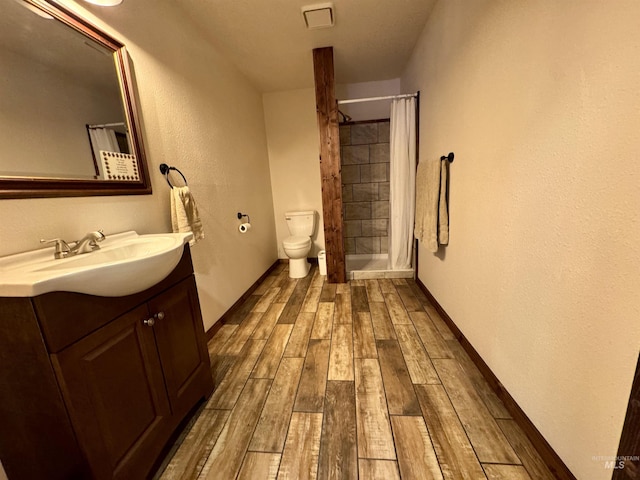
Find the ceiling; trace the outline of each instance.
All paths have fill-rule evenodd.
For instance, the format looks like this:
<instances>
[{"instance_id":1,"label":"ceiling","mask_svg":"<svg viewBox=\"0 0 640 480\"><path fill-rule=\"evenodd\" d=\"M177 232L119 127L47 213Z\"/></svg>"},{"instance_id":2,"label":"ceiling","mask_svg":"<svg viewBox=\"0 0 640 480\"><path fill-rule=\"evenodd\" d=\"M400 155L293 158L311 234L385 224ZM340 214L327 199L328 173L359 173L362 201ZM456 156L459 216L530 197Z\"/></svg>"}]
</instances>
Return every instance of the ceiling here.
<instances>
[{"instance_id":1,"label":"ceiling","mask_svg":"<svg viewBox=\"0 0 640 480\"><path fill-rule=\"evenodd\" d=\"M341 84L385 80L399 77L426 22L436 0L334 0L335 27L313 30L307 30L301 12L302 6L324 3L324 0L178 0L178 4L196 25L250 80L262 92L278 91L313 87L312 49L333 45L336 82Z\"/></svg>"}]
</instances>

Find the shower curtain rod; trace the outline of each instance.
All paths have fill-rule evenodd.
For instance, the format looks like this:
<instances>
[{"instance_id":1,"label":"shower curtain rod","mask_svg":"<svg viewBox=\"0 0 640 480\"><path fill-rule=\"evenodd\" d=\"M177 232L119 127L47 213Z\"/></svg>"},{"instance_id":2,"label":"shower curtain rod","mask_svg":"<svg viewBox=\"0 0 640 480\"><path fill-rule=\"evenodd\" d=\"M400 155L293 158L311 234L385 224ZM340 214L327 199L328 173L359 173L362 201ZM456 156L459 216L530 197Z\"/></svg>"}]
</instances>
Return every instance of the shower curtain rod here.
<instances>
[{"instance_id":1,"label":"shower curtain rod","mask_svg":"<svg viewBox=\"0 0 640 480\"><path fill-rule=\"evenodd\" d=\"M125 126L126 128L126 123L122 122L117 122L115 123L99 124L91 125L87 125L88 128L101 128L108 127Z\"/></svg>"},{"instance_id":2,"label":"shower curtain rod","mask_svg":"<svg viewBox=\"0 0 640 480\"><path fill-rule=\"evenodd\" d=\"M338 105L365 102L382 100L393 99L408 98L413 97L417 97L417 92L412 94L405 94L385 96L373 97L353 99L343 100L338 100Z\"/></svg>"}]
</instances>

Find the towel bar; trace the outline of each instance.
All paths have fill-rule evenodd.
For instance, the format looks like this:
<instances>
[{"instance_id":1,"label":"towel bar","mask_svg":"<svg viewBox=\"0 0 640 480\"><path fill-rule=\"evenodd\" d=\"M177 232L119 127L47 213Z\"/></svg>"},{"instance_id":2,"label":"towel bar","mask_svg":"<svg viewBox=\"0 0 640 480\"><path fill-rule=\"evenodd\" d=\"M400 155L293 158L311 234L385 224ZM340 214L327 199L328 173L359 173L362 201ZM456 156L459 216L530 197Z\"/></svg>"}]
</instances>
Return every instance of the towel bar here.
<instances>
[{"instance_id":1,"label":"towel bar","mask_svg":"<svg viewBox=\"0 0 640 480\"><path fill-rule=\"evenodd\" d=\"M446 155L441 156L440 160L448 160L450 164L451 163L452 163L454 159L454 154L455 153L451 152L449 154L445 156Z\"/></svg>"}]
</instances>

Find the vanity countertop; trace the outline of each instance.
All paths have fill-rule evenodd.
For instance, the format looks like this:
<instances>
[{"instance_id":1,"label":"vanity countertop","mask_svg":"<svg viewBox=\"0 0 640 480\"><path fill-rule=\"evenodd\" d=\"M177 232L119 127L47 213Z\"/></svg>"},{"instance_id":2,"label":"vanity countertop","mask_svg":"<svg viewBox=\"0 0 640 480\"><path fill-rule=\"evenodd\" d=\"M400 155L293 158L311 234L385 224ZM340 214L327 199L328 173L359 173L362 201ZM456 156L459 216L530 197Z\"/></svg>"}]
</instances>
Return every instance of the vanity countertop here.
<instances>
[{"instance_id":1,"label":"vanity countertop","mask_svg":"<svg viewBox=\"0 0 640 480\"><path fill-rule=\"evenodd\" d=\"M55 291L65 291L111 297L128 295L142 291L157 283L168 275L180 261L185 245L193 237L192 233L168 233L139 235L136 231L129 231L109 236L100 245L100 249L92 252L56 260L53 255L53 248L45 248L8 256L0 257L0 297L31 297Z\"/></svg>"}]
</instances>

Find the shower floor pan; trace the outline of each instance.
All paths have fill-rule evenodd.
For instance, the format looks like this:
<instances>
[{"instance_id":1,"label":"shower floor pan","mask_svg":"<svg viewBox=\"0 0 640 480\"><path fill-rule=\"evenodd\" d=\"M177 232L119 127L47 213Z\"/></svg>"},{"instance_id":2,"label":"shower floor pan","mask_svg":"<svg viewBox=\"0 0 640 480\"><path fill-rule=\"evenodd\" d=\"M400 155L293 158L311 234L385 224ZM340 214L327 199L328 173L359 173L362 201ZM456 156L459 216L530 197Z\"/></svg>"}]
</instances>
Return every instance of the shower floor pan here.
<instances>
[{"instance_id":1,"label":"shower floor pan","mask_svg":"<svg viewBox=\"0 0 640 480\"><path fill-rule=\"evenodd\" d=\"M373 279L382 278L414 278L414 270L410 269L392 270L388 268L388 254L357 254L353 255L346 255L347 280Z\"/></svg>"}]
</instances>

